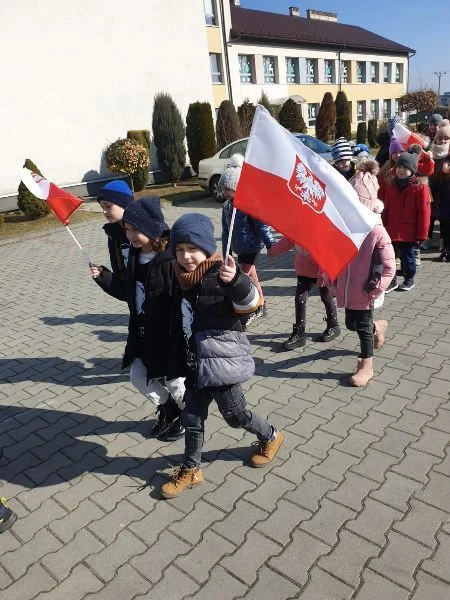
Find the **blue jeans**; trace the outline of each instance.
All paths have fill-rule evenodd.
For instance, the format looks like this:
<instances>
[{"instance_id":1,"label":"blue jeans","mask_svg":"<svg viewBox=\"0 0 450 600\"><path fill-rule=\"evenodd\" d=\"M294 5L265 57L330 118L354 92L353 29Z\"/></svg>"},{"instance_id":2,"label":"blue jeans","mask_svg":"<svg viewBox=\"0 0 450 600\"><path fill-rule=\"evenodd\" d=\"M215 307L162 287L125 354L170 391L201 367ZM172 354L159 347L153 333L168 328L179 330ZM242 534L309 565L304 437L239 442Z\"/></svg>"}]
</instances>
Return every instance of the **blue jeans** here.
<instances>
[{"instance_id":1,"label":"blue jeans","mask_svg":"<svg viewBox=\"0 0 450 600\"><path fill-rule=\"evenodd\" d=\"M204 441L204 424L208 414L208 408L211 402L215 400L221 413L227 424L234 428L242 428L254 434L262 441L269 440L275 429L267 422L247 408L244 394L240 384L217 387L211 387L200 390L185 389L185 407L182 414L182 423L185 428L185 451L181 467L188 468L198 467L201 463L202 449Z\"/></svg>"},{"instance_id":2,"label":"blue jeans","mask_svg":"<svg viewBox=\"0 0 450 600\"><path fill-rule=\"evenodd\" d=\"M416 242L398 242L393 242L394 249L399 250L400 256L401 269L405 280L414 279L416 272L416 264L414 250L416 246Z\"/></svg>"}]
</instances>

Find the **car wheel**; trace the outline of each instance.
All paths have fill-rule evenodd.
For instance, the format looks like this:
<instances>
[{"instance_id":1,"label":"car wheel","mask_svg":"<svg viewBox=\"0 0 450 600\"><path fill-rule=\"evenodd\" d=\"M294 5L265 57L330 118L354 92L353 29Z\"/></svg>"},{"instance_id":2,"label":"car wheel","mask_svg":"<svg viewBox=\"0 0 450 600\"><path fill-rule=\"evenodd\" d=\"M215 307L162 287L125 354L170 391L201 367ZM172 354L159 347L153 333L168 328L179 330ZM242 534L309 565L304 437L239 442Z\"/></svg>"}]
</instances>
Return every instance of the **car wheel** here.
<instances>
[{"instance_id":1,"label":"car wheel","mask_svg":"<svg viewBox=\"0 0 450 600\"><path fill-rule=\"evenodd\" d=\"M220 179L220 175L216 175L211 178L209 185L209 190L211 194L215 201L219 203L224 203L225 199L221 190L218 184Z\"/></svg>"}]
</instances>

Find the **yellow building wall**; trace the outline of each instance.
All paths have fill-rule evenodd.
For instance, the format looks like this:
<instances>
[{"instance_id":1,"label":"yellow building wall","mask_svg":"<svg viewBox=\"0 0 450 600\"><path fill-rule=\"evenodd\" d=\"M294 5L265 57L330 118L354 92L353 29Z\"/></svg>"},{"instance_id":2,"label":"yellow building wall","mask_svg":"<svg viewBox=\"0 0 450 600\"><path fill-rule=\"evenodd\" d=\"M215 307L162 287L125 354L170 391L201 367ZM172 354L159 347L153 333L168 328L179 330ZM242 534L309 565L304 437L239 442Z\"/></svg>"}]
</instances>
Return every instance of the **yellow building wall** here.
<instances>
[{"instance_id":1,"label":"yellow building wall","mask_svg":"<svg viewBox=\"0 0 450 600\"><path fill-rule=\"evenodd\" d=\"M218 53L222 54L222 48L220 31L219 27L209 26L206 29L207 40L208 50L211 53Z\"/></svg>"},{"instance_id":2,"label":"yellow building wall","mask_svg":"<svg viewBox=\"0 0 450 600\"><path fill-rule=\"evenodd\" d=\"M220 105L223 100L227 100L228 98L227 89L225 84L213 84L212 87L214 100L214 104L215 108L219 108Z\"/></svg>"},{"instance_id":3,"label":"yellow building wall","mask_svg":"<svg viewBox=\"0 0 450 600\"><path fill-rule=\"evenodd\" d=\"M342 84L342 89L346 94L348 100L354 102L364 100L388 99L400 97L404 92L403 84L387 84L365 83L353 84ZM331 92L335 98L340 86L336 84L290 84L287 86L289 96L295 95L299 95L304 97L307 103L321 103L323 97L326 92Z\"/></svg>"}]
</instances>

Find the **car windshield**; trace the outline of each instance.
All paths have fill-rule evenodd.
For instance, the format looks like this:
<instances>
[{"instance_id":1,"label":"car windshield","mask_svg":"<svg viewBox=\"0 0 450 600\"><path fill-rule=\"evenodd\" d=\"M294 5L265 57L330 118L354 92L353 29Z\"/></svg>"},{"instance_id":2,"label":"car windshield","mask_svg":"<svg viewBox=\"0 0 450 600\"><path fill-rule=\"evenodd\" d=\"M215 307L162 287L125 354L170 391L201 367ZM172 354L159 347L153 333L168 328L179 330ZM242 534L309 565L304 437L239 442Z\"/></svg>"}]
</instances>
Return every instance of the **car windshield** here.
<instances>
[{"instance_id":1,"label":"car windshield","mask_svg":"<svg viewBox=\"0 0 450 600\"><path fill-rule=\"evenodd\" d=\"M296 137L309 148L315 152L321 154L331 152L331 148L326 144L320 140L317 139L310 136L302 135L297 135Z\"/></svg>"}]
</instances>

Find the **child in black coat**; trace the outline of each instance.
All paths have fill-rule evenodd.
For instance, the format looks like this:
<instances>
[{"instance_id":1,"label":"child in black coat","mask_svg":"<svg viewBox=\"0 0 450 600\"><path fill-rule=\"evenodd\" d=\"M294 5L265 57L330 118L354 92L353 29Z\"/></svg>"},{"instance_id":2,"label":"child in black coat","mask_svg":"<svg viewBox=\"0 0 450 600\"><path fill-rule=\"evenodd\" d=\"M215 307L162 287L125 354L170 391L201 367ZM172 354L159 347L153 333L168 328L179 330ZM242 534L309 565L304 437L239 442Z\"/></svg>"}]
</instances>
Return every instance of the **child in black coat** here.
<instances>
[{"instance_id":1,"label":"child in black coat","mask_svg":"<svg viewBox=\"0 0 450 600\"><path fill-rule=\"evenodd\" d=\"M129 242L126 236L122 221L124 211L133 201L133 193L125 181L121 180L115 180L108 183L99 191L97 200L102 208L104 216L108 222L103 227L108 239L108 247L111 267L113 272L123 278L125 277L126 267L129 251ZM106 271L106 266L102 268Z\"/></svg>"},{"instance_id":2,"label":"child in black coat","mask_svg":"<svg viewBox=\"0 0 450 600\"><path fill-rule=\"evenodd\" d=\"M182 418L185 429L185 451L180 468L176 469L171 480L161 487L161 496L166 499L176 497L188 488L202 483L204 479L200 469L202 449L204 440L204 426L210 403L215 400L221 413L228 425L234 428L243 428L257 436L258 442L250 460L253 467L264 467L275 457L284 438L273 426L248 409L241 384L252 376L254 371L254 361L250 354L250 344L243 331L240 315L257 310L260 300L256 287L248 276L237 268L231 255L224 264L221 257L215 253L216 245L212 223L208 217L197 213L190 213L179 218L173 226L171 233L171 247L177 258L176 274L181 286L182 296L178 328L174 332L174 340L178 331L182 345L179 354L183 357L186 371L186 384L185 407Z\"/></svg>"},{"instance_id":3,"label":"child in black coat","mask_svg":"<svg viewBox=\"0 0 450 600\"><path fill-rule=\"evenodd\" d=\"M130 381L142 394L153 401L158 410L158 421L151 434L166 440L176 439L185 433L180 422L185 388L183 379L170 359L171 351L171 326L173 302L178 285L175 275L175 263L169 247L169 227L165 224L159 198L142 198L126 207L123 217L125 232L131 245L125 280L117 274L95 265L91 267L92 276L104 291L116 298L128 302L130 312L129 331L123 362L123 368L130 366Z\"/></svg>"}]
</instances>

